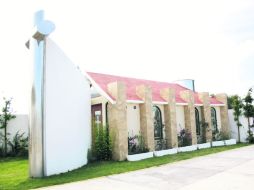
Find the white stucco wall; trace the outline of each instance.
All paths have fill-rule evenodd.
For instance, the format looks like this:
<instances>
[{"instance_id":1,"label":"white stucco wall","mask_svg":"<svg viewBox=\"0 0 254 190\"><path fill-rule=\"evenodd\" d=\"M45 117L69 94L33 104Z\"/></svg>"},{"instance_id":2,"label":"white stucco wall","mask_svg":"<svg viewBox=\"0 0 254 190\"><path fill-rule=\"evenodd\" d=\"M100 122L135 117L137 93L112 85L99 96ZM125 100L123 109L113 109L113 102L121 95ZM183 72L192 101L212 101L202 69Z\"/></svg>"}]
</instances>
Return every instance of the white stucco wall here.
<instances>
[{"instance_id":1,"label":"white stucco wall","mask_svg":"<svg viewBox=\"0 0 254 190\"><path fill-rule=\"evenodd\" d=\"M185 128L185 124L184 111L184 106L177 105L176 108L176 115L177 129L178 134L182 128L183 129Z\"/></svg>"},{"instance_id":2,"label":"white stucco wall","mask_svg":"<svg viewBox=\"0 0 254 190\"><path fill-rule=\"evenodd\" d=\"M128 132L128 136L132 136L140 134L140 111L139 104L135 104L129 103L127 105L127 122Z\"/></svg>"},{"instance_id":3,"label":"white stucco wall","mask_svg":"<svg viewBox=\"0 0 254 190\"><path fill-rule=\"evenodd\" d=\"M235 121L234 120L233 110L231 109L229 110L228 111L229 120L231 132L231 138L239 140L238 139L238 129ZM240 117L240 122L242 125L240 128L240 136L241 142L246 142L246 138L248 137L248 122L247 118L246 118L243 116ZM253 119L251 119L251 124L253 124ZM252 127L252 129L254 133L254 129Z\"/></svg>"},{"instance_id":4,"label":"white stucco wall","mask_svg":"<svg viewBox=\"0 0 254 190\"><path fill-rule=\"evenodd\" d=\"M77 68L66 56L56 44L48 38L46 41L46 62L45 91L44 98L45 98L44 113L44 172L46 176L66 172L81 167L87 163L87 152L91 145L91 111L90 88L88 81L86 79Z\"/></svg>"},{"instance_id":5,"label":"white stucco wall","mask_svg":"<svg viewBox=\"0 0 254 190\"><path fill-rule=\"evenodd\" d=\"M27 127L29 126L28 119L28 114L15 114L16 118L11 120L8 125L7 132L11 134L10 135L9 137L12 139L14 135L15 135L18 131L20 135L21 134L24 133L24 137L27 137L28 135L29 128Z\"/></svg>"},{"instance_id":6,"label":"white stucco wall","mask_svg":"<svg viewBox=\"0 0 254 190\"><path fill-rule=\"evenodd\" d=\"M12 140L14 136L18 131L20 135L21 134L24 133L24 136L22 137L27 137L28 135L29 127L28 114L13 114L17 117L13 119L9 122L9 123L7 127L7 133L9 133L8 137L11 141ZM2 129L0 129L0 133L4 134L4 130Z\"/></svg>"}]
</instances>

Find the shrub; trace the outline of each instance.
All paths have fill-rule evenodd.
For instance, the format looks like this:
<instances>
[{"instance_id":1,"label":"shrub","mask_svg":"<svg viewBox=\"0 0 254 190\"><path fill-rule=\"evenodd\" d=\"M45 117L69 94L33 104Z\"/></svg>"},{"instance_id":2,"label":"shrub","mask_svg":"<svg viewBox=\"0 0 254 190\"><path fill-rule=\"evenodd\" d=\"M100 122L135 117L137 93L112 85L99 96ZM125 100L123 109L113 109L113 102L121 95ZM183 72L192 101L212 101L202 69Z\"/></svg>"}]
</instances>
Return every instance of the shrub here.
<instances>
[{"instance_id":1,"label":"shrub","mask_svg":"<svg viewBox=\"0 0 254 190\"><path fill-rule=\"evenodd\" d=\"M134 154L136 154L138 148L137 135L133 136L129 136L128 139L128 153L129 155Z\"/></svg>"},{"instance_id":2,"label":"shrub","mask_svg":"<svg viewBox=\"0 0 254 190\"><path fill-rule=\"evenodd\" d=\"M213 140L217 141L221 141L222 139L221 133L219 132L217 133L215 133L214 138Z\"/></svg>"},{"instance_id":3,"label":"shrub","mask_svg":"<svg viewBox=\"0 0 254 190\"><path fill-rule=\"evenodd\" d=\"M230 139L230 135L229 134L225 132L221 132L222 141L223 140L229 140Z\"/></svg>"},{"instance_id":4,"label":"shrub","mask_svg":"<svg viewBox=\"0 0 254 190\"><path fill-rule=\"evenodd\" d=\"M216 141L226 140L230 139L230 138L229 134L228 134L224 132L219 132L215 134L214 139Z\"/></svg>"},{"instance_id":5,"label":"shrub","mask_svg":"<svg viewBox=\"0 0 254 190\"><path fill-rule=\"evenodd\" d=\"M188 130L182 129L178 135L178 146L181 147L188 146L192 144L192 140L191 133L188 132Z\"/></svg>"},{"instance_id":6,"label":"shrub","mask_svg":"<svg viewBox=\"0 0 254 190\"><path fill-rule=\"evenodd\" d=\"M4 150L3 143L2 145L0 141L0 157L3 157L4 155Z\"/></svg>"},{"instance_id":7,"label":"shrub","mask_svg":"<svg viewBox=\"0 0 254 190\"><path fill-rule=\"evenodd\" d=\"M130 155L135 154L148 152L149 150L145 145L144 139L142 135L140 133L139 135L131 136L128 137L128 154Z\"/></svg>"},{"instance_id":8,"label":"shrub","mask_svg":"<svg viewBox=\"0 0 254 190\"><path fill-rule=\"evenodd\" d=\"M205 143L204 138L203 139L202 135L198 135L197 138L197 143L200 144Z\"/></svg>"},{"instance_id":9,"label":"shrub","mask_svg":"<svg viewBox=\"0 0 254 190\"><path fill-rule=\"evenodd\" d=\"M8 144L11 148L10 155L13 156L28 156L28 137L24 137L24 135L25 133L20 134L19 131L14 135L14 136L12 140L7 142L9 143Z\"/></svg>"},{"instance_id":10,"label":"shrub","mask_svg":"<svg viewBox=\"0 0 254 190\"><path fill-rule=\"evenodd\" d=\"M248 131L248 136L246 140L251 144L254 144L254 140L253 131L251 130Z\"/></svg>"},{"instance_id":11,"label":"shrub","mask_svg":"<svg viewBox=\"0 0 254 190\"><path fill-rule=\"evenodd\" d=\"M100 124L95 124L94 126L93 124L94 130L94 144L92 148L92 156L88 155L91 157L90 161L97 160L99 161L104 160L111 160L112 158L112 142L110 134L107 126L103 126Z\"/></svg>"},{"instance_id":12,"label":"shrub","mask_svg":"<svg viewBox=\"0 0 254 190\"><path fill-rule=\"evenodd\" d=\"M155 142L156 144L155 148L156 152L158 150L163 150L167 149L166 140L164 139L160 139Z\"/></svg>"},{"instance_id":13,"label":"shrub","mask_svg":"<svg viewBox=\"0 0 254 190\"><path fill-rule=\"evenodd\" d=\"M205 143L206 143L206 132L210 130L209 127L209 126L208 122L205 122L204 119L201 123L200 121L200 134L201 135L197 136L197 140L198 144Z\"/></svg>"}]
</instances>

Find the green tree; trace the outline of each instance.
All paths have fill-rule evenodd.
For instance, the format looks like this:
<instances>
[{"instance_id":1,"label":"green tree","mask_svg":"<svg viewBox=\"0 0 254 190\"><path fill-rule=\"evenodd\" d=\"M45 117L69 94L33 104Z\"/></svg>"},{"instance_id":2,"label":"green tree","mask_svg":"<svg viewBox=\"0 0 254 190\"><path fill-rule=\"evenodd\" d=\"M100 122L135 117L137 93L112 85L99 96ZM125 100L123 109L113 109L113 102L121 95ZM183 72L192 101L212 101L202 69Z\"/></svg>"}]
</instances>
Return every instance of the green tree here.
<instances>
[{"instance_id":1,"label":"green tree","mask_svg":"<svg viewBox=\"0 0 254 190\"><path fill-rule=\"evenodd\" d=\"M102 124L96 124L92 127L94 127L94 144L92 148L93 157L95 157L95 159L99 161L104 160L111 160L112 158L112 141L108 126L102 126Z\"/></svg>"},{"instance_id":2,"label":"green tree","mask_svg":"<svg viewBox=\"0 0 254 190\"><path fill-rule=\"evenodd\" d=\"M228 109L233 109L233 104L232 106L233 102L233 98L234 99L236 95L231 95L233 96L229 96L227 97Z\"/></svg>"},{"instance_id":3,"label":"green tree","mask_svg":"<svg viewBox=\"0 0 254 190\"><path fill-rule=\"evenodd\" d=\"M242 125L239 120L239 118L242 114L242 110L243 106L242 99L237 95L232 96L230 97L231 101L231 104L234 111L233 113L234 117L234 119L236 122L238 129L238 142L240 142L240 128Z\"/></svg>"},{"instance_id":4,"label":"green tree","mask_svg":"<svg viewBox=\"0 0 254 190\"><path fill-rule=\"evenodd\" d=\"M249 134L248 138L249 142L253 143L254 141L253 134L250 128L251 127L250 122L250 118L253 117L254 117L254 111L253 100L254 100L252 96L252 89L251 87L248 91L248 92L244 99L244 105L243 107L244 111L244 115L248 120L248 136Z\"/></svg>"},{"instance_id":5,"label":"green tree","mask_svg":"<svg viewBox=\"0 0 254 190\"><path fill-rule=\"evenodd\" d=\"M7 146L8 142L7 135L7 128L9 121L15 118L17 116L13 115L11 108L11 103L12 99L11 98L9 99L3 98L4 102L4 105L2 109L2 113L0 115L0 129L4 129L4 148L3 155L6 156L7 154Z\"/></svg>"}]
</instances>

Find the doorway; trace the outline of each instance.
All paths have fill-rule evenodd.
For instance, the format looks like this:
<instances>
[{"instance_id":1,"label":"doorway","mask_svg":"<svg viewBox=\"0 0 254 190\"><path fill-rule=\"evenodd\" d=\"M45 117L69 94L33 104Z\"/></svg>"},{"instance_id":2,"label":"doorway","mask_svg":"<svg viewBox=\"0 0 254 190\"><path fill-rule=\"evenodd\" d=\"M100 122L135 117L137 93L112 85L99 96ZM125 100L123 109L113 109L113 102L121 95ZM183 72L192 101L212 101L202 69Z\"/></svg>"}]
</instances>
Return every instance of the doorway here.
<instances>
[{"instance_id":1,"label":"doorway","mask_svg":"<svg viewBox=\"0 0 254 190\"><path fill-rule=\"evenodd\" d=\"M103 118L102 115L102 104L96 104L91 106L92 122L94 122L94 124L98 125L102 125Z\"/></svg>"}]
</instances>

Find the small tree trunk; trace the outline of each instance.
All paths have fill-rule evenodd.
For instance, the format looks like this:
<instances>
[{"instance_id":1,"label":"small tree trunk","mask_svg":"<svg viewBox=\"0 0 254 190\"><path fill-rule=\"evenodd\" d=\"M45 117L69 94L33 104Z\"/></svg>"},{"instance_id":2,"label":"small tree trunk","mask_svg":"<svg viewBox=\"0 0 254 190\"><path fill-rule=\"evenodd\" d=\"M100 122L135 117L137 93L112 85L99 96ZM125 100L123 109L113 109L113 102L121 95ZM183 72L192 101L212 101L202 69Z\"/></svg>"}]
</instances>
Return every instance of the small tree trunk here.
<instances>
[{"instance_id":1,"label":"small tree trunk","mask_svg":"<svg viewBox=\"0 0 254 190\"><path fill-rule=\"evenodd\" d=\"M4 110L5 110L3 114L4 114L4 119L5 117L3 125L4 129L4 157L7 156L7 119L6 121L7 115L6 117L7 107L8 105L5 101L5 106Z\"/></svg>"},{"instance_id":2,"label":"small tree trunk","mask_svg":"<svg viewBox=\"0 0 254 190\"><path fill-rule=\"evenodd\" d=\"M238 126L238 142L241 142L240 137L240 126Z\"/></svg>"},{"instance_id":3,"label":"small tree trunk","mask_svg":"<svg viewBox=\"0 0 254 190\"><path fill-rule=\"evenodd\" d=\"M248 116L247 120L248 118L248 130L249 138L251 133L250 128L250 118Z\"/></svg>"},{"instance_id":4,"label":"small tree trunk","mask_svg":"<svg viewBox=\"0 0 254 190\"><path fill-rule=\"evenodd\" d=\"M4 158L7 154L7 128L5 124L4 131Z\"/></svg>"},{"instance_id":5,"label":"small tree trunk","mask_svg":"<svg viewBox=\"0 0 254 190\"><path fill-rule=\"evenodd\" d=\"M239 121L239 117L238 116L237 120L238 134L238 142L241 142L240 135L240 127L241 125Z\"/></svg>"}]
</instances>

